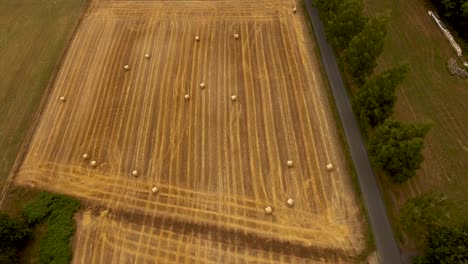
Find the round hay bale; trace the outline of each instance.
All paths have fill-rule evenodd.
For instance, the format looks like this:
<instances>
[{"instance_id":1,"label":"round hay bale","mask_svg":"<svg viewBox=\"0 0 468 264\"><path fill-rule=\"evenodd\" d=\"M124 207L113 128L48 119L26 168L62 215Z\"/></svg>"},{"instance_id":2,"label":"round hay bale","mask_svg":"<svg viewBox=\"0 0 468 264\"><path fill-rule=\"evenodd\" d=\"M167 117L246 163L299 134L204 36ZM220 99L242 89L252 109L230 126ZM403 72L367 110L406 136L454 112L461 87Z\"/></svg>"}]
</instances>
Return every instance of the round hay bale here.
<instances>
[{"instance_id":1,"label":"round hay bale","mask_svg":"<svg viewBox=\"0 0 468 264\"><path fill-rule=\"evenodd\" d=\"M151 189L152 193L157 193L159 190L159 188L155 186Z\"/></svg>"},{"instance_id":2,"label":"round hay bale","mask_svg":"<svg viewBox=\"0 0 468 264\"><path fill-rule=\"evenodd\" d=\"M232 95L231 98L232 101L236 101L237 100L237 96L236 95Z\"/></svg>"},{"instance_id":3,"label":"round hay bale","mask_svg":"<svg viewBox=\"0 0 468 264\"><path fill-rule=\"evenodd\" d=\"M237 33L235 33L234 36L235 39L239 39L239 34Z\"/></svg>"},{"instance_id":4,"label":"round hay bale","mask_svg":"<svg viewBox=\"0 0 468 264\"><path fill-rule=\"evenodd\" d=\"M294 166L293 165L293 161L292 160L288 160L287 162L287 166L290 167Z\"/></svg>"},{"instance_id":5,"label":"round hay bale","mask_svg":"<svg viewBox=\"0 0 468 264\"><path fill-rule=\"evenodd\" d=\"M267 215L271 215L273 211L272 208L273 207L268 206L265 208L265 212Z\"/></svg>"},{"instance_id":6,"label":"round hay bale","mask_svg":"<svg viewBox=\"0 0 468 264\"><path fill-rule=\"evenodd\" d=\"M200 37L198 36L199 35L195 36L195 39L197 42L200 41Z\"/></svg>"},{"instance_id":7,"label":"round hay bale","mask_svg":"<svg viewBox=\"0 0 468 264\"><path fill-rule=\"evenodd\" d=\"M82 155L82 157L85 161L86 160L89 158L89 155L85 153L85 154Z\"/></svg>"},{"instance_id":8,"label":"round hay bale","mask_svg":"<svg viewBox=\"0 0 468 264\"><path fill-rule=\"evenodd\" d=\"M185 94L184 98L186 99L184 100L188 100L186 101L190 100L190 95L189 94Z\"/></svg>"},{"instance_id":9,"label":"round hay bale","mask_svg":"<svg viewBox=\"0 0 468 264\"><path fill-rule=\"evenodd\" d=\"M67 99L63 96L62 96L58 99L62 102L65 102L66 100Z\"/></svg>"},{"instance_id":10,"label":"round hay bale","mask_svg":"<svg viewBox=\"0 0 468 264\"><path fill-rule=\"evenodd\" d=\"M326 167L327 169L329 171L333 170L333 166L330 162L329 165L328 163Z\"/></svg>"},{"instance_id":11,"label":"round hay bale","mask_svg":"<svg viewBox=\"0 0 468 264\"><path fill-rule=\"evenodd\" d=\"M137 170L133 170L132 172L132 176L133 176L137 177L138 175L138 171Z\"/></svg>"},{"instance_id":12,"label":"round hay bale","mask_svg":"<svg viewBox=\"0 0 468 264\"><path fill-rule=\"evenodd\" d=\"M128 71L130 69L129 65L125 65L124 68L124 70Z\"/></svg>"},{"instance_id":13,"label":"round hay bale","mask_svg":"<svg viewBox=\"0 0 468 264\"><path fill-rule=\"evenodd\" d=\"M293 207L294 205L294 200L291 198L289 198L286 202L289 207Z\"/></svg>"},{"instance_id":14,"label":"round hay bale","mask_svg":"<svg viewBox=\"0 0 468 264\"><path fill-rule=\"evenodd\" d=\"M150 57L150 54L148 53L147 53L143 56L147 59L151 58Z\"/></svg>"},{"instance_id":15,"label":"round hay bale","mask_svg":"<svg viewBox=\"0 0 468 264\"><path fill-rule=\"evenodd\" d=\"M97 161L94 160L90 162L90 164L92 167L96 167L97 165Z\"/></svg>"},{"instance_id":16,"label":"round hay bale","mask_svg":"<svg viewBox=\"0 0 468 264\"><path fill-rule=\"evenodd\" d=\"M203 90L206 86L206 85L203 81L201 84L200 82L200 86Z\"/></svg>"},{"instance_id":17,"label":"round hay bale","mask_svg":"<svg viewBox=\"0 0 468 264\"><path fill-rule=\"evenodd\" d=\"M297 12L297 8L295 7L292 9L293 13L296 13Z\"/></svg>"}]
</instances>

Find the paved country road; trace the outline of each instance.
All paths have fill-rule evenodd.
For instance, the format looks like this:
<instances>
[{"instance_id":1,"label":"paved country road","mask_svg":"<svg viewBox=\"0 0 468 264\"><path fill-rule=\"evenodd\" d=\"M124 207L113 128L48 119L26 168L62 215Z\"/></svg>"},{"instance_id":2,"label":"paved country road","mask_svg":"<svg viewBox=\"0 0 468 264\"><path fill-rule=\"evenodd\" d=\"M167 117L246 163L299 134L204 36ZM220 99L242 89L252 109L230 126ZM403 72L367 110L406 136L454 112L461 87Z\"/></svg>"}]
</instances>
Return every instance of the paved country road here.
<instances>
[{"instance_id":1,"label":"paved country road","mask_svg":"<svg viewBox=\"0 0 468 264\"><path fill-rule=\"evenodd\" d=\"M390 224L388 218L385 205L382 198L382 195L371 167L365 145L361 135L339 70L333 50L326 40L324 28L322 23L319 18L318 10L311 6L312 0L304 0L314 31L315 36L319 46L323 63L325 68L345 134L358 177L359 183L367 210L370 223L380 261L383 264L396 264L402 262L399 249Z\"/></svg>"}]
</instances>

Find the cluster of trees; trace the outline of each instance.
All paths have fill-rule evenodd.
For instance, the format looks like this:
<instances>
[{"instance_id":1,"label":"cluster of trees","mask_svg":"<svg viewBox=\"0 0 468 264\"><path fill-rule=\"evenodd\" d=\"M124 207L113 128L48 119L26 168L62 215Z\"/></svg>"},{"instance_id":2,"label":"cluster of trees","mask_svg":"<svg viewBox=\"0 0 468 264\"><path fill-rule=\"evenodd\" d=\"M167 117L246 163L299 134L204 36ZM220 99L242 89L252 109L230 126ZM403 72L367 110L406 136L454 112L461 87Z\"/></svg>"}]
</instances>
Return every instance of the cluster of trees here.
<instances>
[{"instance_id":1,"label":"cluster of trees","mask_svg":"<svg viewBox=\"0 0 468 264\"><path fill-rule=\"evenodd\" d=\"M80 203L78 200L65 196L44 192L40 194L38 199L26 204L23 209L23 213L26 221L29 225L33 226L40 223L47 223L47 231L40 243L39 263L61 263L65 264L70 262L72 258L72 250L70 240L75 231L75 225L73 217L80 207Z\"/></svg>"},{"instance_id":2,"label":"cluster of trees","mask_svg":"<svg viewBox=\"0 0 468 264\"><path fill-rule=\"evenodd\" d=\"M432 192L428 192L407 201L400 211L400 219L399 223L401 227L406 233L411 235L418 241L422 241L422 247L424 248L423 255L413 259L413 263L418 264L443 263L468 263L468 221L463 221L460 223L452 223L448 208L453 206L445 196Z\"/></svg>"},{"instance_id":3,"label":"cluster of trees","mask_svg":"<svg viewBox=\"0 0 468 264\"><path fill-rule=\"evenodd\" d=\"M371 126L372 128L383 123L393 113L395 104L397 99L395 93L398 86L400 84L404 81L409 69L408 65L405 64L386 71L377 76L370 79L362 86L353 98L353 108L362 127L367 128Z\"/></svg>"},{"instance_id":4,"label":"cluster of trees","mask_svg":"<svg viewBox=\"0 0 468 264\"><path fill-rule=\"evenodd\" d=\"M38 199L26 204L23 208L23 218L19 219L12 219L0 212L0 263L18 263L18 253L33 237L32 229L38 224L47 223L47 230L45 235L40 242L39 263L53 263L66 264L70 262L72 257L72 250L70 240L75 230L75 225L73 217L80 207L79 201L69 197L44 192L40 194Z\"/></svg>"},{"instance_id":5,"label":"cluster of trees","mask_svg":"<svg viewBox=\"0 0 468 264\"><path fill-rule=\"evenodd\" d=\"M379 15L375 17L368 18L363 15L363 4L362 0L317 0L313 3L320 11L320 16L323 22L327 34L327 38L336 51L340 53L345 68L357 84L362 85L367 78L371 75L376 65L376 59L383 52L384 41L387 31L386 27L388 19L387 15Z\"/></svg>"},{"instance_id":6,"label":"cluster of trees","mask_svg":"<svg viewBox=\"0 0 468 264\"><path fill-rule=\"evenodd\" d=\"M430 127L425 124L403 124L397 120L387 119L382 125L378 127L376 131L372 136L369 145L369 152L372 162L391 176L392 180L396 183L402 183L415 175L423 160L422 152L424 145L423 139Z\"/></svg>"},{"instance_id":7,"label":"cluster of trees","mask_svg":"<svg viewBox=\"0 0 468 264\"><path fill-rule=\"evenodd\" d=\"M468 41L468 0L430 0L436 6L438 13L448 21L465 41Z\"/></svg>"},{"instance_id":8,"label":"cluster of trees","mask_svg":"<svg viewBox=\"0 0 468 264\"><path fill-rule=\"evenodd\" d=\"M465 223L459 226L443 226L433 225L428 228L428 233L426 237L426 244L423 256L416 257L413 261L414 264L450 263L468 263L468 223Z\"/></svg>"},{"instance_id":9,"label":"cluster of trees","mask_svg":"<svg viewBox=\"0 0 468 264\"><path fill-rule=\"evenodd\" d=\"M33 238L32 231L21 219L12 219L7 215L0 212L0 263L17 263L19 259L19 251L25 246L27 242Z\"/></svg>"},{"instance_id":10,"label":"cluster of trees","mask_svg":"<svg viewBox=\"0 0 468 264\"><path fill-rule=\"evenodd\" d=\"M359 89L353 99L353 108L363 129L372 131L369 149L373 164L388 174L395 183L401 183L414 176L423 160L422 150L424 146L423 140L430 127L426 125L406 125L394 120L388 120L394 111L394 107L397 99L396 94L397 87L403 82L409 71L408 65L404 64L389 69L376 76L372 76L377 63L377 59L383 51L385 38L387 33L388 16L383 14L368 18L363 15L363 0L316 0L314 5L319 9L321 18L323 20L328 40L338 54L345 69Z\"/></svg>"},{"instance_id":11,"label":"cluster of trees","mask_svg":"<svg viewBox=\"0 0 468 264\"><path fill-rule=\"evenodd\" d=\"M353 108L363 129L370 133L368 147L372 163L390 176L394 183L402 183L414 176L423 160L424 137L428 133L430 126L426 124L404 124L398 121L390 119L397 99L396 94L397 87L403 82L409 71L408 65L403 64L386 70L377 75L373 75L377 59L383 51L385 37L387 33L388 16L384 15L367 18L362 13L363 4L362 0L315 0L315 5L320 12L321 18L324 24L328 40L338 54L342 65L358 88L352 102ZM446 224L451 222L446 197L430 192L407 201L400 211L400 228L417 241L423 241L424 255L414 259L414 263L420 264L437 263L468 263L468 223L460 225ZM431 0L444 10L444 16L457 21L453 25L458 25L462 30L468 28L468 0ZM468 31L464 31L468 36Z\"/></svg>"}]
</instances>

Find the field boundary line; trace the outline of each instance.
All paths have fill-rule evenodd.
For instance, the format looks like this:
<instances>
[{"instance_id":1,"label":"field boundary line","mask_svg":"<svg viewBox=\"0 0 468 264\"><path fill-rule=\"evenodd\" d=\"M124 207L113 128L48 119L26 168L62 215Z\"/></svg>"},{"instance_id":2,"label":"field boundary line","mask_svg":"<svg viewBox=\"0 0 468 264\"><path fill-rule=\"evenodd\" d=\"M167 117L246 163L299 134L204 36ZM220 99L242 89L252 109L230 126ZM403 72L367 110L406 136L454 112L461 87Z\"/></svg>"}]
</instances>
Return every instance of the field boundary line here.
<instances>
[{"instance_id":1,"label":"field boundary line","mask_svg":"<svg viewBox=\"0 0 468 264\"><path fill-rule=\"evenodd\" d=\"M56 78L65 58L71 44L75 38L77 32L90 8L92 0L85 0L82 12L71 33L68 35L62 50L52 72L46 88L42 94L38 108L33 116L31 124L27 131L20 148L20 150L16 157L15 161L2 187L0 201L0 210L1 208L14 176L18 171L22 164L26 154L29 149L31 141L40 122L42 115L49 100L50 95L56 80Z\"/></svg>"}]
</instances>

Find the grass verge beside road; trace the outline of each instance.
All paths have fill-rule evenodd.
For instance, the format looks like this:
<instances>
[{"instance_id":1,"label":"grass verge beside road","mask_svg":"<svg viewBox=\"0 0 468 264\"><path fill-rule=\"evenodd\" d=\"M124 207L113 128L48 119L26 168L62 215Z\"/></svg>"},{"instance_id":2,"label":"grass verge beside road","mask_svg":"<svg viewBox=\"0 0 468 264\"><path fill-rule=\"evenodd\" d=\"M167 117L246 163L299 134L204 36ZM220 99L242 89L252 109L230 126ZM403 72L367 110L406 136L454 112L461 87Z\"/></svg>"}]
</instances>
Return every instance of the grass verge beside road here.
<instances>
[{"instance_id":1,"label":"grass verge beside road","mask_svg":"<svg viewBox=\"0 0 468 264\"><path fill-rule=\"evenodd\" d=\"M364 206L362 194L359 184L357 175L345 137L343 129L333 96L328 78L323 66L322 59L318 64L323 82L322 82L325 87L333 116L336 122L340 142L343 147L343 151L346 159L347 169L351 175L352 179L353 188L358 199L361 213L364 217L363 226L365 227L366 249L360 253L357 259L359 261L364 261L376 250L374 238L372 234L366 208ZM315 44L317 42L313 31L313 27L310 22L310 18L306 10L305 3L302 1L302 8L305 15L308 20L309 37L313 39ZM316 44L313 49L314 54L315 53L317 58L321 58L321 54Z\"/></svg>"}]
</instances>

